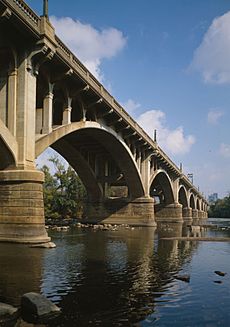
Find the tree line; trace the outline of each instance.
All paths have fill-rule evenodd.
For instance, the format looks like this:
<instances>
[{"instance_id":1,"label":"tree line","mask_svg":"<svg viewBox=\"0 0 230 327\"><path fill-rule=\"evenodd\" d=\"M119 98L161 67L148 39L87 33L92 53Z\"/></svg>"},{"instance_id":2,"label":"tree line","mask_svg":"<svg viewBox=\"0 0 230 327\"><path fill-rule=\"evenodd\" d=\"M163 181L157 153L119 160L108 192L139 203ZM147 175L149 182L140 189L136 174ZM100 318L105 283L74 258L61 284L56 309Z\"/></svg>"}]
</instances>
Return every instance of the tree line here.
<instances>
[{"instance_id":1,"label":"tree line","mask_svg":"<svg viewBox=\"0 0 230 327\"><path fill-rule=\"evenodd\" d=\"M209 217L222 218L230 218L230 193L229 195L223 198L224 199L219 199L216 201L210 204L209 210L208 215L209 213Z\"/></svg>"},{"instance_id":2,"label":"tree line","mask_svg":"<svg viewBox=\"0 0 230 327\"><path fill-rule=\"evenodd\" d=\"M73 218L81 218L83 214L85 202L86 204L87 193L85 188L79 177L71 166L64 165L58 157L51 157L49 160L53 167L53 169L44 164L40 170L44 173L45 180L43 185L44 203L45 217L48 218L64 219ZM230 193L229 195L210 204L208 213L209 217L224 218L230 218ZM125 191L122 188L115 191L123 192ZM110 193L113 195L113 191L111 187Z\"/></svg>"},{"instance_id":3,"label":"tree line","mask_svg":"<svg viewBox=\"0 0 230 327\"><path fill-rule=\"evenodd\" d=\"M44 173L45 180L43 186L44 202L45 218L63 219L74 218L79 218L82 216L87 193L86 192L85 188L76 172L70 166L66 166L62 163L58 157L53 157L49 159L49 160L53 167L52 171L47 165L43 165L40 170Z\"/></svg>"}]
</instances>

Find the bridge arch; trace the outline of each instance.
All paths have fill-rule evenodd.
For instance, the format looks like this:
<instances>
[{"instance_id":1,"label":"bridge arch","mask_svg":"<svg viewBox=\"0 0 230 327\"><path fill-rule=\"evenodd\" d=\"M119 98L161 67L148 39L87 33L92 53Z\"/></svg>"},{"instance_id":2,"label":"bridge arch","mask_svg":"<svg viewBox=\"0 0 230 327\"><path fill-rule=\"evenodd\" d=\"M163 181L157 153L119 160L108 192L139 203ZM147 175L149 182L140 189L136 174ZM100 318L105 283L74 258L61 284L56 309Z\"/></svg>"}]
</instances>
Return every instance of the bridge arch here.
<instances>
[{"instance_id":1,"label":"bridge arch","mask_svg":"<svg viewBox=\"0 0 230 327\"><path fill-rule=\"evenodd\" d=\"M190 208L195 209L195 199L193 193L192 195L191 193L189 202L190 204Z\"/></svg>"},{"instance_id":2,"label":"bridge arch","mask_svg":"<svg viewBox=\"0 0 230 327\"><path fill-rule=\"evenodd\" d=\"M159 198L159 203L161 204L168 205L174 203L174 197L172 184L170 179L167 173L163 170L160 169L155 172L151 178L150 183L150 194L152 197Z\"/></svg>"},{"instance_id":3,"label":"bridge arch","mask_svg":"<svg viewBox=\"0 0 230 327\"><path fill-rule=\"evenodd\" d=\"M200 202L198 198L197 197L196 204L196 208L197 210L201 210Z\"/></svg>"},{"instance_id":4,"label":"bridge arch","mask_svg":"<svg viewBox=\"0 0 230 327\"><path fill-rule=\"evenodd\" d=\"M183 208L188 208L188 200L186 190L184 186L180 186L178 194L179 203L182 204Z\"/></svg>"},{"instance_id":5,"label":"bridge arch","mask_svg":"<svg viewBox=\"0 0 230 327\"><path fill-rule=\"evenodd\" d=\"M87 152L92 152L96 155L102 153L106 159L115 162L115 167L113 167L116 173L120 173L120 174L128 188L130 198L133 199L144 196L144 189L140 175L133 157L129 149L115 133L115 132L96 122L81 121L59 127L55 129L49 134L38 139L36 143L36 157L40 155L44 150L50 146L64 157L76 171L81 179L92 199L97 200L103 197L103 191L99 180L101 172L97 171L96 162L92 164L89 157L87 160Z\"/></svg>"}]
</instances>

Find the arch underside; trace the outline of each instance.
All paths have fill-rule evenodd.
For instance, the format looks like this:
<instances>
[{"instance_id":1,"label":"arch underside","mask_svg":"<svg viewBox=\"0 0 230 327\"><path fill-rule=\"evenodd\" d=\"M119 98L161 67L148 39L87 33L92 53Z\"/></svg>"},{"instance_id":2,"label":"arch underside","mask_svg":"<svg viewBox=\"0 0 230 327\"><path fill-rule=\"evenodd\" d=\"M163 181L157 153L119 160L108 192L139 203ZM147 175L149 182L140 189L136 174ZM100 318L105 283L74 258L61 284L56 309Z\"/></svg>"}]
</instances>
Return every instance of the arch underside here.
<instances>
[{"instance_id":1,"label":"arch underside","mask_svg":"<svg viewBox=\"0 0 230 327\"><path fill-rule=\"evenodd\" d=\"M188 201L185 189L183 188L185 187L180 187L179 191L178 200L179 198L179 203L182 204L183 208L188 208Z\"/></svg>"},{"instance_id":2,"label":"arch underside","mask_svg":"<svg viewBox=\"0 0 230 327\"><path fill-rule=\"evenodd\" d=\"M190 199L190 208L195 209L195 201L194 196L195 195L191 194Z\"/></svg>"},{"instance_id":3,"label":"arch underside","mask_svg":"<svg viewBox=\"0 0 230 327\"><path fill-rule=\"evenodd\" d=\"M168 177L165 172L159 172L154 178L150 188L150 196L155 198L156 202L155 207L155 212L159 211L160 210L164 207L173 203L174 203L174 199L172 187Z\"/></svg>"},{"instance_id":4,"label":"arch underside","mask_svg":"<svg viewBox=\"0 0 230 327\"><path fill-rule=\"evenodd\" d=\"M82 128L78 127L78 129L60 138L55 138L55 143L46 140L52 140L51 134L44 138L41 142L37 141L37 156L49 146L50 146L66 159L69 164L75 169L86 188L90 200L95 201L99 201L107 196L105 188L112 186L126 186L128 189L129 197L133 199L140 197L144 195L144 190L139 173L133 160L125 147L115 136L101 128L92 127ZM43 145L39 144L43 142Z\"/></svg>"}]
</instances>

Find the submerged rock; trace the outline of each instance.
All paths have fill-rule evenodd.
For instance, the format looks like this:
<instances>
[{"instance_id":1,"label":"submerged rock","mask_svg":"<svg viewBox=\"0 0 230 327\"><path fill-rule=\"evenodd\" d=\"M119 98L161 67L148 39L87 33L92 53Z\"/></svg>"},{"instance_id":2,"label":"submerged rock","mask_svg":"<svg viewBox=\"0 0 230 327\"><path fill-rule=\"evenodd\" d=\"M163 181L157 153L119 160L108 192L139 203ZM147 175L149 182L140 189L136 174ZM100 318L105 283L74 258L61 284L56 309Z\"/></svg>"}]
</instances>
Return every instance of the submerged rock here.
<instances>
[{"instance_id":1,"label":"submerged rock","mask_svg":"<svg viewBox=\"0 0 230 327\"><path fill-rule=\"evenodd\" d=\"M227 274L225 272L219 271L214 271L217 275L221 276L225 276Z\"/></svg>"},{"instance_id":2,"label":"submerged rock","mask_svg":"<svg viewBox=\"0 0 230 327\"><path fill-rule=\"evenodd\" d=\"M11 323L13 327L19 315L19 311L18 308L16 308L8 304L0 302L0 326L11 326Z\"/></svg>"},{"instance_id":3,"label":"submerged rock","mask_svg":"<svg viewBox=\"0 0 230 327\"><path fill-rule=\"evenodd\" d=\"M56 246L57 245L53 242L46 242L48 243L43 243L30 245L31 248L55 248Z\"/></svg>"},{"instance_id":4,"label":"submerged rock","mask_svg":"<svg viewBox=\"0 0 230 327\"><path fill-rule=\"evenodd\" d=\"M188 274L184 275L179 275L175 276L176 279L189 283L190 281L190 275L186 275Z\"/></svg>"},{"instance_id":5,"label":"submerged rock","mask_svg":"<svg viewBox=\"0 0 230 327\"><path fill-rule=\"evenodd\" d=\"M55 317L60 313L60 308L53 303L44 296L40 294L32 292L31 292L24 294L21 299L21 309L23 321L24 320L28 322L35 322L46 321Z\"/></svg>"}]
</instances>

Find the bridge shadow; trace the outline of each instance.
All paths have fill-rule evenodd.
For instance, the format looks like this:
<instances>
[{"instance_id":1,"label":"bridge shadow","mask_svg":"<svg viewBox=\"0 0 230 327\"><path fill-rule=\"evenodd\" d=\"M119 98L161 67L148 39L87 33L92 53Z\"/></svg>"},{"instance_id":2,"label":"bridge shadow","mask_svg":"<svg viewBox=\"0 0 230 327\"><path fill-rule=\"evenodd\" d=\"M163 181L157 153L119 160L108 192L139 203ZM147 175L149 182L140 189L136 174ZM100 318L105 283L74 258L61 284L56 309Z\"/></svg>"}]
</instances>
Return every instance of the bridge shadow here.
<instances>
[{"instance_id":1,"label":"bridge shadow","mask_svg":"<svg viewBox=\"0 0 230 327\"><path fill-rule=\"evenodd\" d=\"M52 232L50 236L56 241L57 248L50 250L29 248L24 245L0 244L0 257L1 261L0 278L0 301L18 305L23 294L31 291L42 292L61 307L62 313L58 318L46 324L46 326L111 326L140 326L139 322L147 319L153 323L156 319L156 310L159 303L164 306L165 297L175 283L174 276L181 268L186 261L190 260L193 252L193 246L191 242L179 244L175 241L164 241L159 238L166 235L179 236L183 235L183 228L179 223L172 232L172 226L159 225L157 235L154 228L141 228L129 229L123 228L117 231L94 231L90 229L72 229L66 233Z\"/></svg>"}]
</instances>

